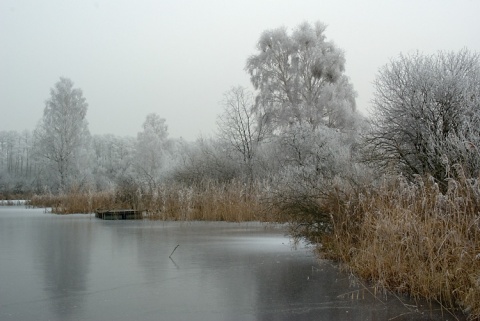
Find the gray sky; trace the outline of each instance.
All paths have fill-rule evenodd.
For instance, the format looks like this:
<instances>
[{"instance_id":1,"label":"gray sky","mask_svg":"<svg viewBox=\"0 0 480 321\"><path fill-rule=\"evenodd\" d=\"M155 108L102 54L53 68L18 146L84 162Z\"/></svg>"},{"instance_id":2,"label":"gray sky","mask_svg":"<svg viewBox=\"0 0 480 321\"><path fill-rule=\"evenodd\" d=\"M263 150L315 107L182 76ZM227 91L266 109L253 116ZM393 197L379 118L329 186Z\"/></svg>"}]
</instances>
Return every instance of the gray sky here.
<instances>
[{"instance_id":1,"label":"gray sky","mask_svg":"<svg viewBox=\"0 0 480 321\"><path fill-rule=\"evenodd\" d=\"M346 52L346 72L358 93L357 106L366 114L372 94L372 83L379 68L401 53L410 53L416 50L426 53L434 53L438 50L458 50L464 48L480 52L480 1L474 0L396 0L354 0L350 1L328 0L248 0L236 1L214 0L197 1L175 0L0 0L0 130L15 130L34 129L43 112L45 100L49 98L51 89L61 76L70 78L82 90L89 104L87 116L91 134L137 135L148 113L155 112L166 119L171 137L182 137L192 141L201 134L209 137L216 126L216 118L222 108L220 103L224 92L237 85L249 86L249 78L244 69L247 57L255 52L255 45L262 31L283 26L292 29L304 21L313 22L318 20L328 25L326 36Z\"/></svg>"}]
</instances>

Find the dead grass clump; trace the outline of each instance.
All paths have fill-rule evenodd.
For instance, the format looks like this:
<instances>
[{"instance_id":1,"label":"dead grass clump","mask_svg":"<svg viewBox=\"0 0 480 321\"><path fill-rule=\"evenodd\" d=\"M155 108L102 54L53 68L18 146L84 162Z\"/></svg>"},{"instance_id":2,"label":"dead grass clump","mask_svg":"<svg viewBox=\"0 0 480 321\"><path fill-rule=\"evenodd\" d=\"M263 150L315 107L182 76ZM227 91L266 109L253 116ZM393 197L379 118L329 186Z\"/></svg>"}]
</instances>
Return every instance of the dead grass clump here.
<instances>
[{"instance_id":1,"label":"dead grass clump","mask_svg":"<svg viewBox=\"0 0 480 321\"><path fill-rule=\"evenodd\" d=\"M402 177L386 179L377 186L370 186L361 193L349 195L340 211L333 214L334 232L324 237L322 250L330 257L344 261L358 276L371 281L378 286L439 302L449 308L462 307L465 311L469 311L472 318L480 318L480 185L478 179L467 179L459 168L455 179L449 179L447 192L442 193L432 178L422 179L418 177L415 183L408 182Z\"/></svg>"}]
</instances>

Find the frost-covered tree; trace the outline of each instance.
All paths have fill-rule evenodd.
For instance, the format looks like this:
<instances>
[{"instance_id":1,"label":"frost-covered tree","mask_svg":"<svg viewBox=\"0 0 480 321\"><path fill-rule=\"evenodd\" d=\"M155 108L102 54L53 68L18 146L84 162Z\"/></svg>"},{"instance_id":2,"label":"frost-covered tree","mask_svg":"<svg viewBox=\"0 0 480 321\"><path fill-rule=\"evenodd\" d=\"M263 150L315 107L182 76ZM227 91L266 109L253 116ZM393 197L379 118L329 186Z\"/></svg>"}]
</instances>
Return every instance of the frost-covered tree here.
<instances>
[{"instance_id":1,"label":"frost-covered tree","mask_svg":"<svg viewBox=\"0 0 480 321\"><path fill-rule=\"evenodd\" d=\"M184 142L177 144L177 157L178 161L175 168L171 172L171 178L175 181L185 184L189 184L200 185L206 182L214 182L223 183L231 181L240 176L240 171L238 162L234 162L228 155L229 146L223 141L208 139L200 137L193 143Z\"/></svg>"},{"instance_id":2,"label":"frost-covered tree","mask_svg":"<svg viewBox=\"0 0 480 321\"><path fill-rule=\"evenodd\" d=\"M105 135L95 135L92 139L93 158L95 164L93 170L97 189L103 190L110 188L127 177L133 176L133 164L135 157L135 144L136 142L134 137L120 137L109 134Z\"/></svg>"},{"instance_id":3,"label":"frost-covered tree","mask_svg":"<svg viewBox=\"0 0 480 321\"><path fill-rule=\"evenodd\" d=\"M138 173L142 179L148 186L150 190L153 190L157 185L159 181L163 162L167 146L168 128L166 124L166 120L162 118L157 114L153 113L147 115L145 122L143 124L143 131L138 133L137 138L136 153L137 151L136 162L136 166Z\"/></svg>"},{"instance_id":4,"label":"frost-covered tree","mask_svg":"<svg viewBox=\"0 0 480 321\"><path fill-rule=\"evenodd\" d=\"M267 132L267 127L264 119L257 114L254 108L254 103L253 94L243 87L235 87L224 94L223 109L222 115L220 114L217 122L219 130L219 138L229 146L234 159L240 159L245 171L246 176L249 182L252 182L254 173L254 163L259 146L265 137Z\"/></svg>"},{"instance_id":5,"label":"frost-covered tree","mask_svg":"<svg viewBox=\"0 0 480 321\"><path fill-rule=\"evenodd\" d=\"M0 131L0 193L13 193L18 194L30 192L34 189L38 181L39 165L32 157L32 150L33 148L32 133L26 130L20 133L13 131Z\"/></svg>"},{"instance_id":6,"label":"frost-covered tree","mask_svg":"<svg viewBox=\"0 0 480 321\"><path fill-rule=\"evenodd\" d=\"M86 119L87 109L88 105L80 88L73 88L74 84L69 78L61 78L50 91L50 98L46 101L43 116L35 131L36 149L36 155L46 160L54 169L58 186L62 191L76 180L83 179L79 176L85 168L85 158L90 136Z\"/></svg>"},{"instance_id":7,"label":"frost-covered tree","mask_svg":"<svg viewBox=\"0 0 480 321\"><path fill-rule=\"evenodd\" d=\"M258 93L256 100L258 111L273 124L273 128L281 129L294 124L308 125L314 128L322 125L335 128L349 128L355 123L355 93L348 79L344 74L345 66L344 53L331 42L326 40L325 33L326 28L322 23L318 22L313 26L308 23L301 24L290 35L285 28L281 28L265 31L261 36L257 44L257 53L251 56L247 61L246 69L251 77L251 81Z\"/></svg>"},{"instance_id":8,"label":"frost-covered tree","mask_svg":"<svg viewBox=\"0 0 480 321\"><path fill-rule=\"evenodd\" d=\"M319 242L321 236L330 231L333 227L332 217L335 206L340 205L339 199L332 203L332 199L364 183L364 173L368 173L363 167L356 162L352 147L352 140L348 133L343 133L338 130L324 126L314 129L294 124L275 140L281 165L279 171L272 175L270 186L265 200L271 211L282 215L291 222L291 231L292 236L306 239L313 242Z\"/></svg>"},{"instance_id":9,"label":"frost-covered tree","mask_svg":"<svg viewBox=\"0 0 480 321\"><path fill-rule=\"evenodd\" d=\"M404 173L410 175L417 174L421 175L430 174L443 184L448 177L450 165L456 163L462 164L469 174L478 175L480 162L478 149L480 142L480 56L465 49L458 52L439 52L433 55L424 55L419 53L403 55L381 68L374 84L375 88L373 104L373 128L368 140L370 149L367 155L369 160L384 166L397 167Z\"/></svg>"},{"instance_id":10,"label":"frost-covered tree","mask_svg":"<svg viewBox=\"0 0 480 321\"><path fill-rule=\"evenodd\" d=\"M263 145L262 152L270 152L271 165L267 167L278 171L270 175L271 187L266 201L276 213L287 215L295 227L293 235L297 236L312 233L317 236L331 228L331 214L327 205L330 195L354 184L357 180L356 165L354 152L362 117L356 112L355 99L356 94L345 73L345 60L344 53L330 41L326 40L324 24L318 22L313 26L304 22L289 34L285 28L264 31L257 44L257 53L248 59L246 67L256 92L255 111L268 123L272 136L268 143Z\"/></svg>"}]
</instances>

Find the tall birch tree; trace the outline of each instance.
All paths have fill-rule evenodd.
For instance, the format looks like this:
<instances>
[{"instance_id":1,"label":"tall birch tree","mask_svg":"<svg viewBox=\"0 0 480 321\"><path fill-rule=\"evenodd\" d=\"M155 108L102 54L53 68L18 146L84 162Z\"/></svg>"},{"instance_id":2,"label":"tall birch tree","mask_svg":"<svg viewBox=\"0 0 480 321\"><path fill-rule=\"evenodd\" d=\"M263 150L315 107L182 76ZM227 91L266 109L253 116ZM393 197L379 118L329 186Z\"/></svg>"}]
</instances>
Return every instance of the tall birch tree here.
<instances>
[{"instance_id":1,"label":"tall birch tree","mask_svg":"<svg viewBox=\"0 0 480 321\"><path fill-rule=\"evenodd\" d=\"M90 136L86 116L88 105L81 89L73 87L74 83L70 79L62 77L50 91L50 98L46 100L43 115L35 131L36 149L36 155L46 160L51 166L56 174L56 181L60 190L64 190L70 186L74 181L75 176L81 171L80 164L85 164L81 159L84 155Z\"/></svg>"},{"instance_id":2,"label":"tall birch tree","mask_svg":"<svg viewBox=\"0 0 480 321\"><path fill-rule=\"evenodd\" d=\"M345 65L344 53L331 42L326 40L325 32L326 26L318 22L313 26L308 23L304 23L297 27L290 35L284 27L271 30L266 30L261 36L257 44L257 53L248 58L246 68L251 78L251 82L257 91L256 106L278 130L296 124L304 125L316 128L323 125L334 128L347 128L354 122L355 100L355 93L349 79L344 75Z\"/></svg>"}]
</instances>

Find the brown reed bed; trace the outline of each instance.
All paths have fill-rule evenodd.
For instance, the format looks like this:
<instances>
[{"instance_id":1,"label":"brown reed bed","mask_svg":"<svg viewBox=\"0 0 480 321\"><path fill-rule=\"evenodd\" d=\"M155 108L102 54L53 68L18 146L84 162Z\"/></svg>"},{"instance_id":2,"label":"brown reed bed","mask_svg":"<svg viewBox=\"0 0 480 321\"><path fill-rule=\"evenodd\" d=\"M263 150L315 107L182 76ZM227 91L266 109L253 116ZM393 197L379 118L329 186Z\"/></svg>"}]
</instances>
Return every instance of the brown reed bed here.
<instances>
[{"instance_id":1,"label":"brown reed bed","mask_svg":"<svg viewBox=\"0 0 480 321\"><path fill-rule=\"evenodd\" d=\"M248 188L243 183L235 181L228 183L217 183L208 181L196 186L187 186L179 184L172 184L160 186L150 193L143 193L140 189L132 192L126 196L124 191L114 191L95 193L90 193L82 191L74 191L60 195L34 195L28 204L38 207L51 207L53 213L61 214L84 213L91 213L99 209L136 209L145 211L148 218L153 220L224 221L238 222L247 221L268 221L262 209L262 186L258 183L254 184Z\"/></svg>"},{"instance_id":2,"label":"brown reed bed","mask_svg":"<svg viewBox=\"0 0 480 321\"><path fill-rule=\"evenodd\" d=\"M245 184L235 181L227 183L216 183L208 181L196 186L174 185L162 186L150 197L145 198L144 207L147 211L151 219L170 220L186 220L191 221L195 220L206 221L229 221L233 222L252 221L266 221L266 217L263 215L261 198L262 196L262 189L259 183L248 189Z\"/></svg>"},{"instance_id":3,"label":"brown reed bed","mask_svg":"<svg viewBox=\"0 0 480 321\"><path fill-rule=\"evenodd\" d=\"M52 213L61 214L88 213L92 213L97 209L109 208L116 209L122 205L115 202L114 194L110 192L104 192L94 193L73 191L68 193L57 195L51 194L39 195L35 195L29 200L28 205L35 207L47 207L52 209Z\"/></svg>"},{"instance_id":4,"label":"brown reed bed","mask_svg":"<svg viewBox=\"0 0 480 321\"><path fill-rule=\"evenodd\" d=\"M456 177L449 180L448 190L442 193L432 178L417 178L417 182L409 183L402 177L387 179L377 186L371 186L360 193L351 193L342 198L332 197L334 211L332 217L334 227L333 232L325 235L320 250L324 255L345 263L347 268L363 279L368 280L376 287L407 294L415 298L423 298L441 303L447 309L461 308L472 319L480 318L480 189L479 179L466 179L460 168Z\"/></svg>"}]
</instances>

